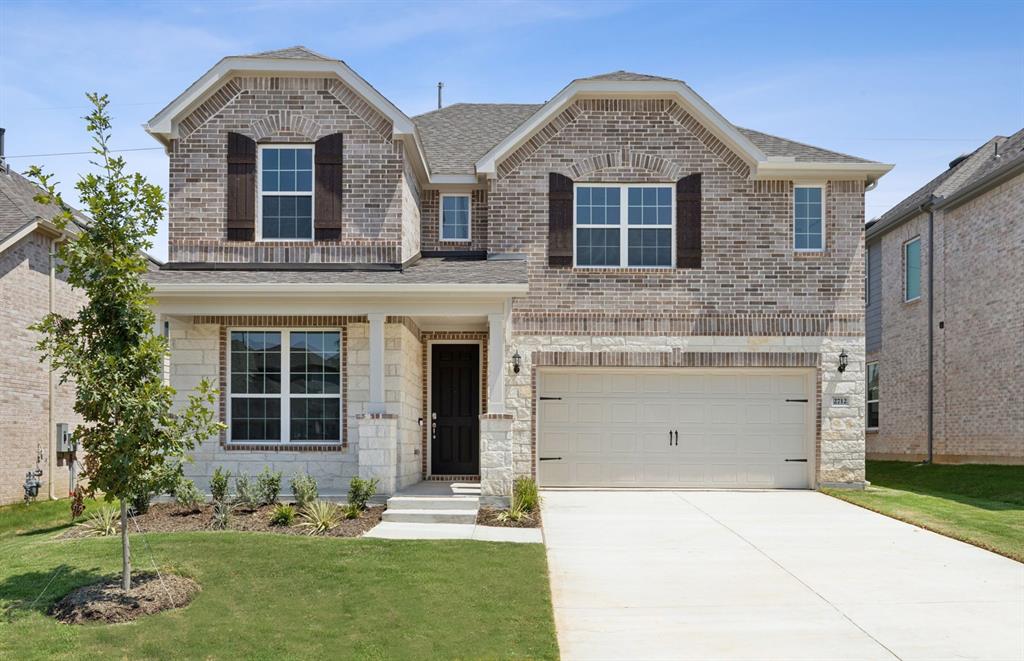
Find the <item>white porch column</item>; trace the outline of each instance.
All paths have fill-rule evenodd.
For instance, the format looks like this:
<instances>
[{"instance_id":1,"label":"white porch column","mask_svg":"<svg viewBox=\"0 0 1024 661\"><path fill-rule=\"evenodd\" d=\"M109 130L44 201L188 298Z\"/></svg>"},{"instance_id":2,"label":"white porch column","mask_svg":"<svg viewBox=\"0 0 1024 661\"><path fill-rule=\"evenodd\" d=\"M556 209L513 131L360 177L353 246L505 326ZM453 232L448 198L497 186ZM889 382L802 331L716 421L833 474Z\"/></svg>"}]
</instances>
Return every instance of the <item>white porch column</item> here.
<instances>
[{"instance_id":1,"label":"white porch column","mask_svg":"<svg viewBox=\"0 0 1024 661\"><path fill-rule=\"evenodd\" d=\"M369 325L369 395L368 414L380 414L385 412L384 359L384 323L386 315L379 313L372 313L368 315Z\"/></svg>"},{"instance_id":2,"label":"white porch column","mask_svg":"<svg viewBox=\"0 0 1024 661\"><path fill-rule=\"evenodd\" d=\"M488 314L489 326L488 365L488 402L487 413L492 414L500 414L505 413L505 353L506 315L502 313Z\"/></svg>"}]
</instances>

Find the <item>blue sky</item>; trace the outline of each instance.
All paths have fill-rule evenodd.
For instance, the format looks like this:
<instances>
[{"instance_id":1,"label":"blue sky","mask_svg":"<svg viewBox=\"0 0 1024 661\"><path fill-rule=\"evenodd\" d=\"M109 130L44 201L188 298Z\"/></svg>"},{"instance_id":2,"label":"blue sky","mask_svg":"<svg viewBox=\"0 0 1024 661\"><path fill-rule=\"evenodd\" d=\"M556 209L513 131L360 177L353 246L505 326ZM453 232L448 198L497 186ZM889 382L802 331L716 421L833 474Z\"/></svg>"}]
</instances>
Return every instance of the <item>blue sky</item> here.
<instances>
[{"instance_id":1,"label":"blue sky","mask_svg":"<svg viewBox=\"0 0 1024 661\"><path fill-rule=\"evenodd\" d=\"M167 158L140 126L222 57L301 44L344 60L411 116L434 108L437 81L445 81L445 102L543 102L574 78L622 69L682 78L734 124L897 165L868 196L867 217L877 216L945 168L948 161L997 134L1007 135L1024 127L1024 2L652 2L337 3L333 2L1 2L0 7L0 125L7 128L6 152L10 157L85 150L89 145L80 117L87 111L83 93L94 90L110 94L115 118L114 147L147 150L125 152L130 165L161 185L167 184ZM19 172L35 162L56 173L69 200L74 201L73 181L88 165L86 156L36 156L10 159ZM166 256L166 234L163 228L152 252Z\"/></svg>"}]
</instances>

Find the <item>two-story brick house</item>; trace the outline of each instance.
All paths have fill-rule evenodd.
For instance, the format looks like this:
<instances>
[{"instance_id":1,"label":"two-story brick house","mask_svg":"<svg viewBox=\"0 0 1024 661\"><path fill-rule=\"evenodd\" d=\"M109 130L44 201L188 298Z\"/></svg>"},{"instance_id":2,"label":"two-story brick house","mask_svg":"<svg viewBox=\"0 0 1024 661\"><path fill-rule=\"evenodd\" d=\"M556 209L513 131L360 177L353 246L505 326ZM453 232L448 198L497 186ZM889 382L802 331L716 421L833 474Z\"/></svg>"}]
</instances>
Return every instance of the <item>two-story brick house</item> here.
<instances>
[{"instance_id":1,"label":"two-story brick house","mask_svg":"<svg viewBox=\"0 0 1024 661\"><path fill-rule=\"evenodd\" d=\"M1024 133L1024 129L1008 137L996 136L970 154L954 159L946 170L866 227L867 260L867 454L874 459L931 460L940 463L1024 463L1024 236Z\"/></svg>"},{"instance_id":2,"label":"two-story brick house","mask_svg":"<svg viewBox=\"0 0 1024 661\"><path fill-rule=\"evenodd\" d=\"M484 498L502 499L516 476L535 475L542 486L814 487L820 484L862 485L864 477L864 329L862 237L865 189L892 167L733 126L680 80L622 72L575 80L542 105L459 104L410 119L342 62L299 48L224 59L151 120L146 129L167 147L170 160L169 263L152 277L159 315L169 322L172 351L169 379L183 394L204 376L219 384L226 433L202 446L189 470L201 482L215 464L253 472L266 465L314 474L327 494L341 492L352 475L376 476L387 494L424 479L480 479Z\"/></svg>"}]
</instances>

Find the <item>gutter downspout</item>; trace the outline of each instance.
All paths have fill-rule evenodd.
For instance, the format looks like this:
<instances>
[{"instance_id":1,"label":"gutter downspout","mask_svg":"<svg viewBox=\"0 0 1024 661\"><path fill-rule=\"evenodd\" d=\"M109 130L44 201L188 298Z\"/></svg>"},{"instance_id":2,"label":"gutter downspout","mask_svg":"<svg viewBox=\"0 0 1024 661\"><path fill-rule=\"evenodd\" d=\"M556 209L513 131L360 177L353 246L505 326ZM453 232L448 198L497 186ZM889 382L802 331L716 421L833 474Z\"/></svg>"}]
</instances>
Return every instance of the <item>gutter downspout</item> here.
<instances>
[{"instance_id":1,"label":"gutter downspout","mask_svg":"<svg viewBox=\"0 0 1024 661\"><path fill-rule=\"evenodd\" d=\"M48 421L47 436L48 440L47 467L48 476L47 478L48 496L50 500L56 500L54 481L54 466L56 459L54 408L54 374L51 362L48 358L47 364L48 374ZM53 314L55 297L55 273L56 239L50 239L49 263L48 298L48 314Z\"/></svg>"},{"instance_id":2,"label":"gutter downspout","mask_svg":"<svg viewBox=\"0 0 1024 661\"><path fill-rule=\"evenodd\" d=\"M935 259L934 232L934 208L935 196L933 195L919 208L928 214L928 259L927 280L928 290L927 305L928 331L927 335L928 361L927 429L927 458L925 463L932 464L934 457L934 299L934 263Z\"/></svg>"}]
</instances>

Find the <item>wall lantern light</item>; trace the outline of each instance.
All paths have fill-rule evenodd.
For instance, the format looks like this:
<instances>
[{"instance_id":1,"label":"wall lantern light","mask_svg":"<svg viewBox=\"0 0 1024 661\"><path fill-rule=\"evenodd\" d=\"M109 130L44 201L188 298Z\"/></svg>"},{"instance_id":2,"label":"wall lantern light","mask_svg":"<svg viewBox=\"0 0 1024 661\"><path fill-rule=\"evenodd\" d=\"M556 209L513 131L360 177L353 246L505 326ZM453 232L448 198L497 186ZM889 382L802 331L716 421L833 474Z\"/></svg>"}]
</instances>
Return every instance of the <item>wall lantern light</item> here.
<instances>
[{"instance_id":1,"label":"wall lantern light","mask_svg":"<svg viewBox=\"0 0 1024 661\"><path fill-rule=\"evenodd\" d=\"M519 374L521 370L521 356L517 350L512 357L513 372L516 374Z\"/></svg>"},{"instance_id":2,"label":"wall lantern light","mask_svg":"<svg viewBox=\"0 0 1024 661\"><path fill-rule=\"evenodd\" d=\"M848 365L848 356L844 349L839 355L838 372L843 373L846 369Z\"/></svg>"}]
</instances>

